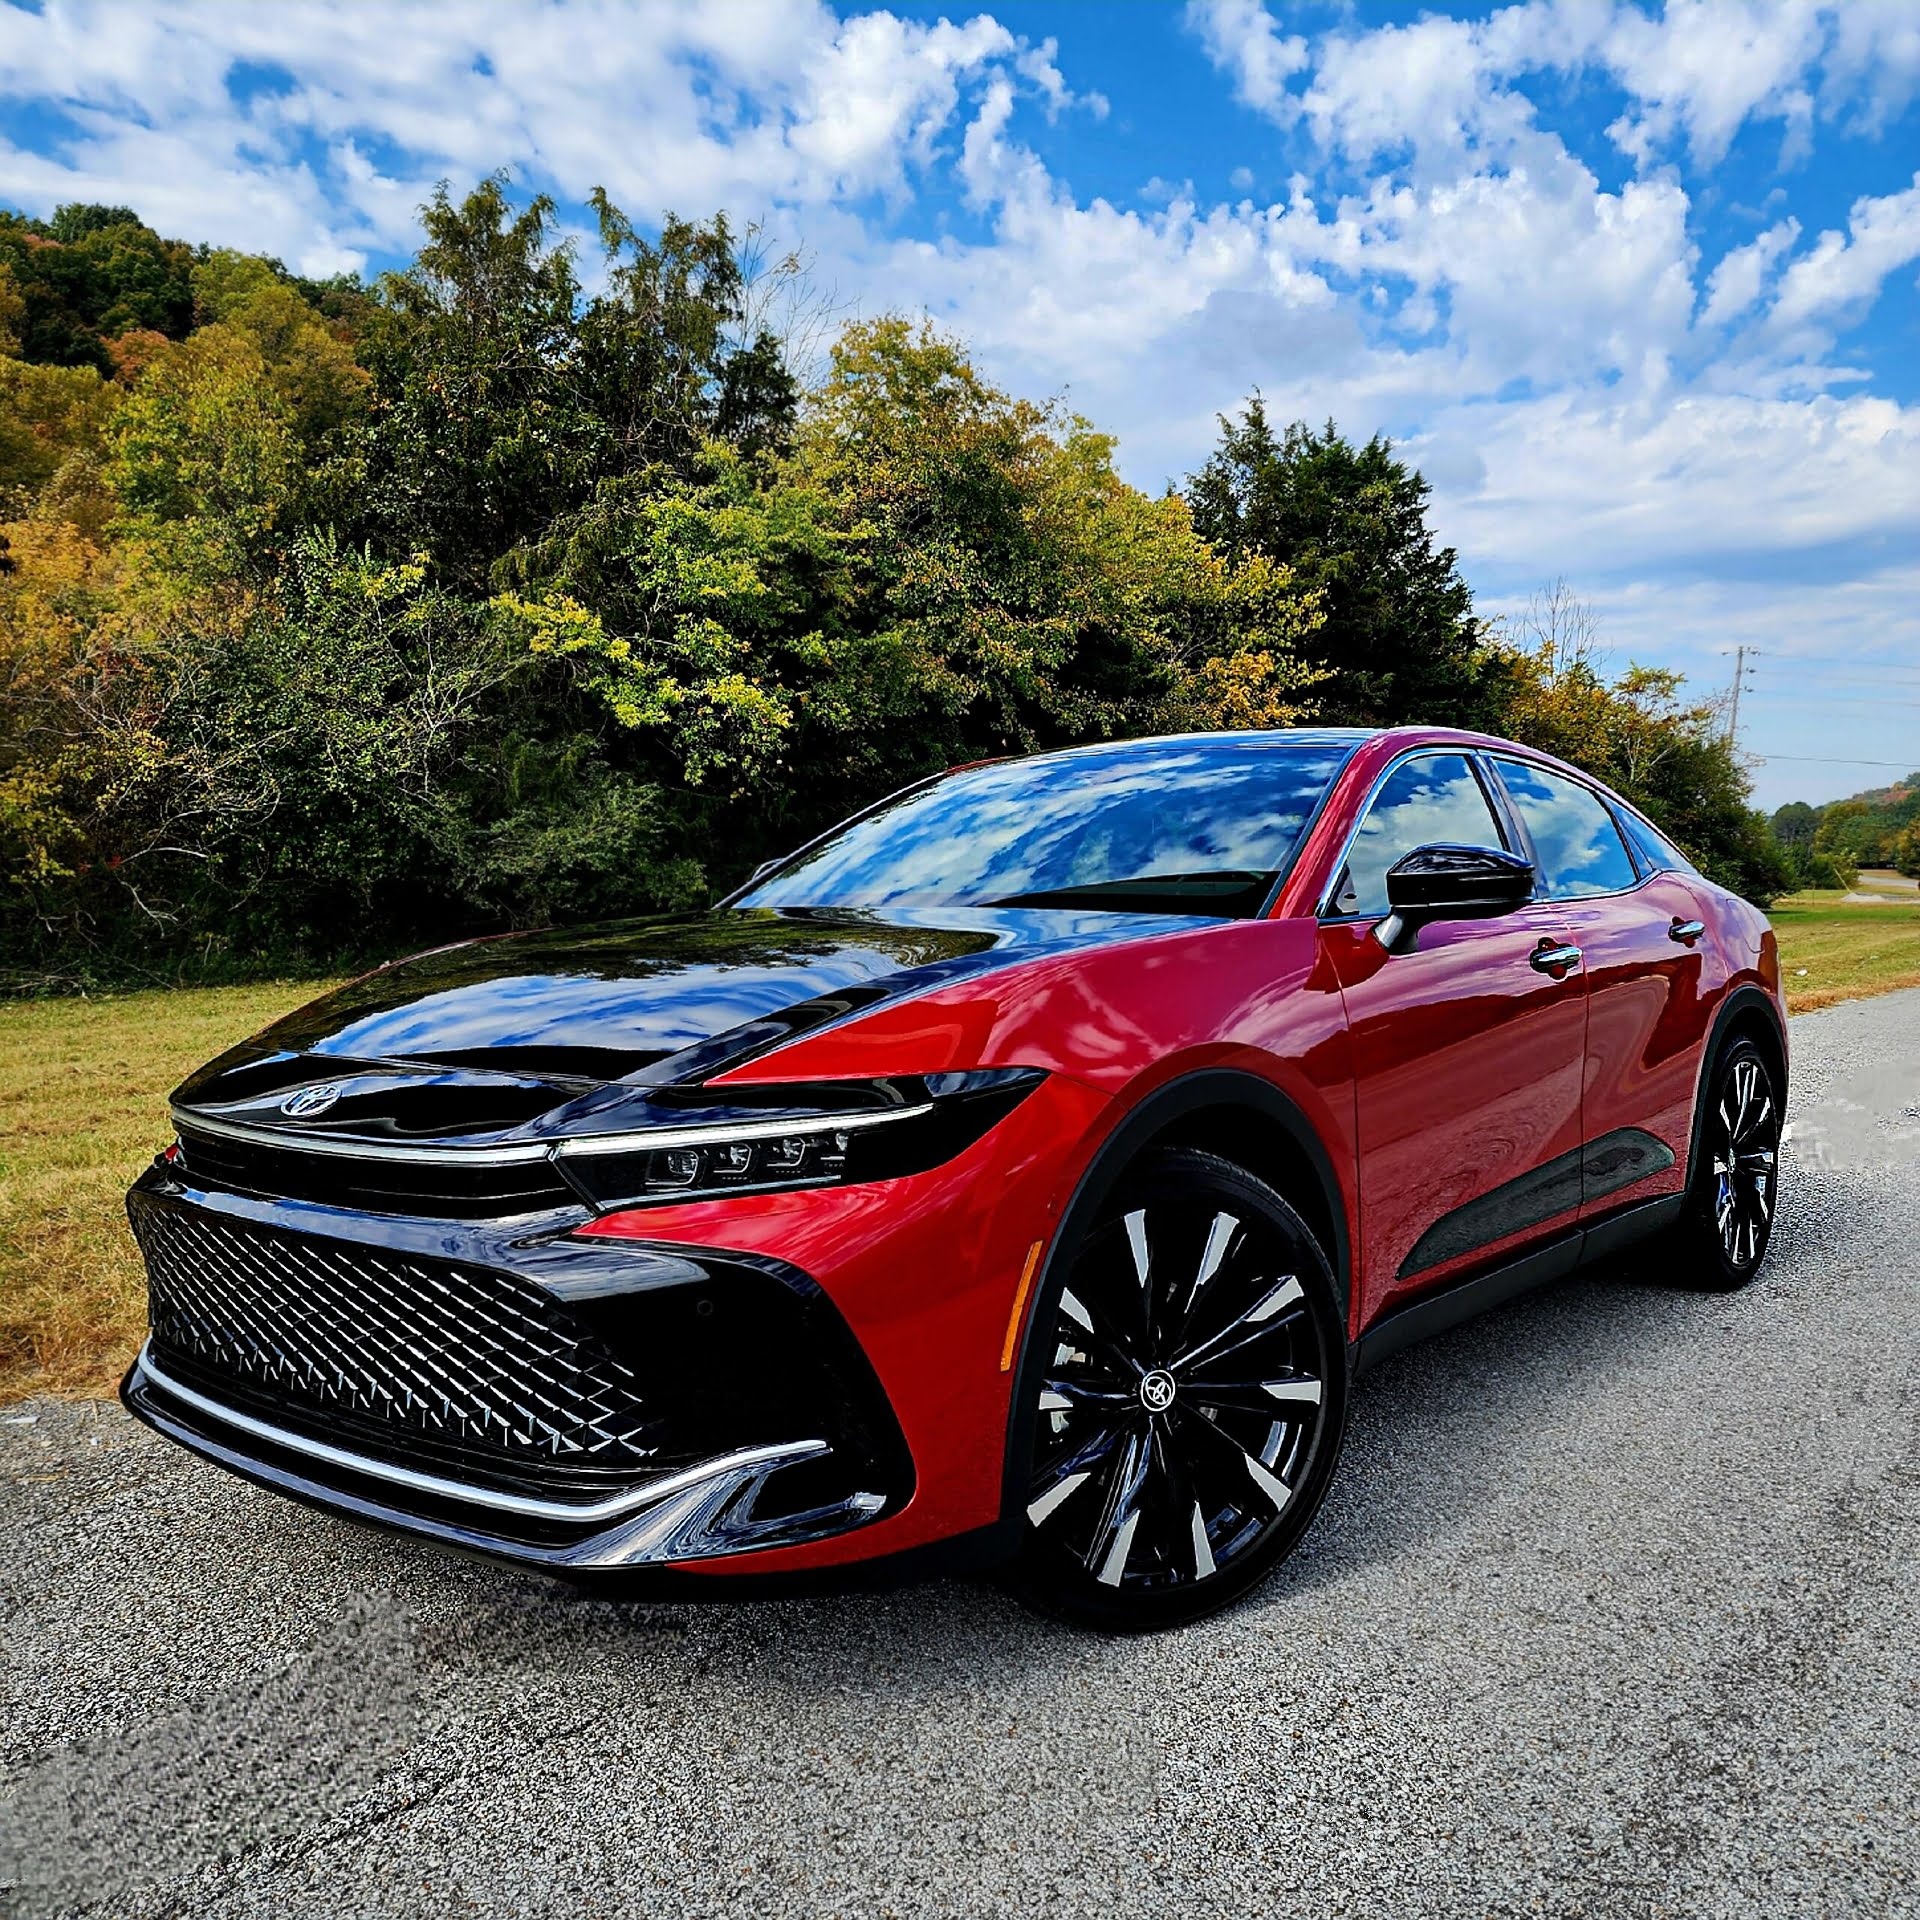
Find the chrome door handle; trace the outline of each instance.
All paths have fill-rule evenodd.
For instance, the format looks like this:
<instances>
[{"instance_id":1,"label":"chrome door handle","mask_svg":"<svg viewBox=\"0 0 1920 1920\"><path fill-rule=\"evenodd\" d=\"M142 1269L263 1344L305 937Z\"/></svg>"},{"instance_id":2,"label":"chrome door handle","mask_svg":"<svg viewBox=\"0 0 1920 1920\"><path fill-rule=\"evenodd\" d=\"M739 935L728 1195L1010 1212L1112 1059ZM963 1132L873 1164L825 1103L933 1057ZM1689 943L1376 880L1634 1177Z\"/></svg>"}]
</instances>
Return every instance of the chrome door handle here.
<instances>
[{"instance_id":1,"label":"chrome door handle","mask_svg":"<svg viewBox=\"0 0 1920 1920\"><path fill-rule=\"evenodd\" d=\"M1686 920L1674 917L1668 930L1668 937L1677 942L1689 946L1702 937L1706 929L1704 923L1698 919Z\"/></svg>"},{"instance_id":2,"label":"chrome door handle","mask_svg":"<svg viewBox=\"0 0 1920 1920\"><path fill-rule=\"evenodd\" d=\"M1530 956L1530 966L1557 979L1579 965L1582 958L1581 948L1567 944L1557 944L1548 937L1544 937Z\"/></svg>"}]
</instances>

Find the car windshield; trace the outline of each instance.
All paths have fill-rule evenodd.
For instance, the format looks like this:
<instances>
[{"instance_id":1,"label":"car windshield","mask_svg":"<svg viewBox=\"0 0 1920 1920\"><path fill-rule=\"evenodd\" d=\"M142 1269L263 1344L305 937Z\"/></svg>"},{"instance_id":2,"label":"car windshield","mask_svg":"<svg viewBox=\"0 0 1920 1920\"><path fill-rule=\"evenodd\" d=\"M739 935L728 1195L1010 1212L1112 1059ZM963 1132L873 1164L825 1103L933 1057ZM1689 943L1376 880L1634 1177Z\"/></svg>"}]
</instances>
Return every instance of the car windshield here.
<instances>
[{"instance_id":1,"label":"car windshield","mask_svg":"<svg viewBox=\"0 0 1920 1920\"><path fill-rule=\"evenodd\" d=\"M1119 744L964 769L896 797L797 856L734 903L742 907L1023 907L1234 917L1255 915L1290 862L1303 831L1355 741L1282 737L1203 736Z\"/></svg>"}]
</instances>

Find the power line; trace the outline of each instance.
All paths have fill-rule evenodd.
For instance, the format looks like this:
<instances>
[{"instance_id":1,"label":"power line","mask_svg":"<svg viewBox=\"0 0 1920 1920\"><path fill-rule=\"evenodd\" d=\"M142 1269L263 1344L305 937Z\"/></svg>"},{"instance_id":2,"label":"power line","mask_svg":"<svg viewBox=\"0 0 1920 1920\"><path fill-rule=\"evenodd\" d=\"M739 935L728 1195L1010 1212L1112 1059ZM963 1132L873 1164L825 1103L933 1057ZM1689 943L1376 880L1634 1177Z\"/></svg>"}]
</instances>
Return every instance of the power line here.
<instances>
[{"instance_id":1,"label":"power line","mask_svg":"<svg viewBox=\"0 0 1920 1920\"><path fill-rule=\"evenodd\" d=\"M1909 761L1892 761L1834 756L1809 756L1805 755L1753 753L1745 756L1764 763L1777 760L1817 762L1827 764L1861 765L1894 768L1911 772L1920 771L1920 767Z\"/></svg>"},{"instance_id":2,"label":"power line","mask_svg":"<svg viewBox=\"0 0 1920 1920\"><path fill-rule=\"evenodd\" d=\"M1920 666L1866 661L1851 655L1794 651L1777 653L1777 657L1791 664L1801 662L1844 665L1855 671L1920 677Z\"/></svg>"},{"instance_id":3,"label":"power line","mask_svg":"<svg viewBox=\"0 0 1920 1920\"><path fill-rule=\"evenodd\" d=\"M1791 701L1797 708L1804 701L1820 701L1829 707L1920 707L1920 701L1895 701L1883 698L1877 693L1795 693L1791 687L1756 687L1746 695L1749 701Z\"/></svg>"},{"instance_id":4,"label":"power line","mask_svg":"<svg viewBox=\"0 0 1920 1920\"><path fill-rule=\"evenodd\" d=\"M1920 691L1920 674L1903 670L1876 678L1867 678L1840 662L1800 662L1786 661L1789 671L1798 666L1802 670L1796 677L1804 678L1813 683L1836 685L1857 685L1895 693Z\"/></svg>"},{"instance_id":5,"label":"power line","mask_svg":"<svg viewBox=\"0 0 1920 1920\"><path fill-rule=\"evenodd\" d=\"M1920 706L1920 699L1907 699L1892 696L1909 691L1920 693L1920 685L1912 689L1889 689L1885 697L1876 691L1865 691L1857 695L1835 693L1803 692L1786 688L1752 689L1747 698L1769 699L1778 698L1792 701L1796 704L1808 700L1882 706Z\"/></svg>"}]
</instances>

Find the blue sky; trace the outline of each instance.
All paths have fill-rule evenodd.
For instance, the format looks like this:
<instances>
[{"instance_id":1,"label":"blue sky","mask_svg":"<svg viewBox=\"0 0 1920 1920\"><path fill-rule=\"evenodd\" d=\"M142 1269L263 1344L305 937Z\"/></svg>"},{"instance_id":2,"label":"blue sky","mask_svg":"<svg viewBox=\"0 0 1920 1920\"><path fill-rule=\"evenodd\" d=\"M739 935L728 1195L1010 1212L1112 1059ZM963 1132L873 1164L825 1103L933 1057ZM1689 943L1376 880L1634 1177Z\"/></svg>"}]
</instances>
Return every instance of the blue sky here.
<instances>
[{"instance_id":1,"label":"blue sky","mask_svg":"<svg viewBox=\"0 0 1920 1920\"><path fill-rule=\"evenodd\" d=\"M575 218L596 183L638 217L721 208L809 256L815 281L849 312L925 311L961 333L1004 385L1069 401L1118 437L1122 469L1156 490L1204 458L1216 416L1258 385L1273 412L1391 434L1434 482L1436 518L1488 610L1513 614L1557 576L1591 604L1614 658L1680 667L1700 689L1725 685L1738 641L1760 649L1740 719L1763 803L1847 793L1920 764L1920 0L1546 0L1452 9L1207 0L1186 4L831 7L808 0L464 5L0 4L0 201L40 213L69 198L127 201L167 233L274 252L303 270L376 269L405 256L423 197L504 165Z\"/></svg>"}]
</instances>

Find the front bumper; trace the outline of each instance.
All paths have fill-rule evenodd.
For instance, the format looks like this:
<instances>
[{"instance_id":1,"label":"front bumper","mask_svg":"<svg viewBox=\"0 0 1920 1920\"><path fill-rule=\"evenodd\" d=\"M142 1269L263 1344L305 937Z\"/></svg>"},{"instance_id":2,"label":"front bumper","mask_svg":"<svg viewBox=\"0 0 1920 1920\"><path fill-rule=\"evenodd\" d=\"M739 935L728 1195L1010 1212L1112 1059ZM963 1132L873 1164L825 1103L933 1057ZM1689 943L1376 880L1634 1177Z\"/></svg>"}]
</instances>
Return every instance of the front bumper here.
<instances>
[{"instance_id":1,"label":"front bumper","mask_svg":"<svg viewBox=\"0 0 1920 1920\"><path fill-rule=\"evenodd\" d=\"M591 1219L583 1209L505 1222L418 1219L207 1189L163 1161L139 1181L128 1203L155 1279L154 1336L122 1385L134 1416L199 1455L292 1498L471 1553L564 1575L703 1575L810 1577L872 1561L899 1568L976 1561L1005 1549L1002 1484L1012 1343L1034 1244L1049 1240L1102 1101L1058 1077L955 1160L928 1172L862 1187L655 1208ZM558 1462L520 1450L511 1463L468 1443L494 1406L469 1394L454 1428L443 1406L411 1407L399 1426L367 1415L396 1377L347 1353L364 1317L395 1313L394 1275L485 1279L488 1315L551 1303L617 1364L638 1408L614 1404L604 1363L589 1381L590 1446ZM244 1245L227 1264L255 1274L262 1235L302 1250L265 1305L249 1297L242 1315L199 1297L210 1246ZM172 1222L187 1236L189 1312L159 1285L167 1262L155 1230ZM324 1295L330 1314L301 1341L279 1337ZM411 1320L386 1340L416 1358L422 1327ZM229 1329L223 1342L201 1338L208 1323Z\"/></svg>"},{"instance_id":2,"label":"front bumper","mask_svg":"<svg viewBox=\"0 0 1920 1920\"><path fill-rule=\"evenodd\" d=\"M294 1496L472 1551L565 1573L659 1566L793 1547L855 1531L911 1501L912 1466L879 1386L840 1316L804 1273L761 1257L579 1242L580 1211L496 1224L422 1221L194 1188L162 1162L129 1195L129 1214L148 1266L151 1334L122 1388L124 1404L145 1423L204 1456Z\"/></svg>"}]
</instances>

